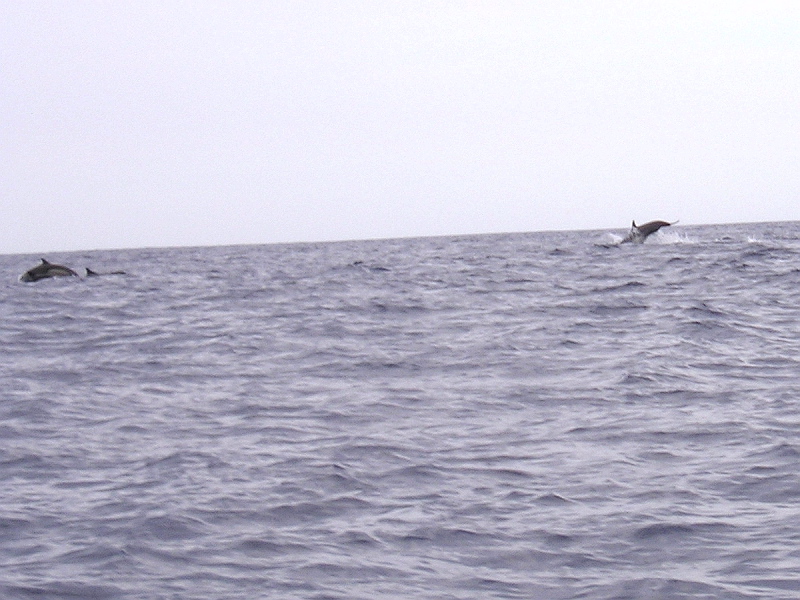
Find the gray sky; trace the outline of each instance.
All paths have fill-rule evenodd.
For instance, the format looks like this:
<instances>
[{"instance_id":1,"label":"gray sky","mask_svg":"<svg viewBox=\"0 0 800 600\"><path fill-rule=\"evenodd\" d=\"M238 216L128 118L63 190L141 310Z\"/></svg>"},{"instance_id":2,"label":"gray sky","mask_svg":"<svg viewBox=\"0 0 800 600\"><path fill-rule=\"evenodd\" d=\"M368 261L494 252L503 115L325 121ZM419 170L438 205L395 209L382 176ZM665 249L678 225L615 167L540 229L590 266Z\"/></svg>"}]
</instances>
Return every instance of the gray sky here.
<instances>
[{"instance_id":1,"label":"gray sky","mask_svg":"<svg viewBox=\"0 0 800 600\"><path fill-rule=\"evenodd\" d=\"M332 0L328 1L10 0L0 4L0 223L0 253L129 247L261 243L558 229L627 228L631 220L680 219L682 224L800 219L800 1L540 1Z\"/></svg>"}]
</instances>

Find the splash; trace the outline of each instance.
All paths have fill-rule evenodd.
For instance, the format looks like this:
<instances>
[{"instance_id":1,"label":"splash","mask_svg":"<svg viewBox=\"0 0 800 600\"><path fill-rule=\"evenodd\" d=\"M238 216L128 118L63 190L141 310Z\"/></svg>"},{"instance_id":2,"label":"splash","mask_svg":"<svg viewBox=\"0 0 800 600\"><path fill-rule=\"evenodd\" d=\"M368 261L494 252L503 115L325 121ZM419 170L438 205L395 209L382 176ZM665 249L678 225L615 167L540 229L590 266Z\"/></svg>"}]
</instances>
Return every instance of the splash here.
<instances>
[{"instance_id":1,"label":"splash","mask_svg":"<svg viewBox=\"0 0 800 600\"><path fill-rule=\"evenodd\" d=\"M675 229L663 229L658 232L649 238L648 242L662 245L685 244L694 244L698 242L689 236L686 232Z\"/></svg>"},{"instance_id":2,"label":"splash","mask_svg":"<svg viewBox=\"0 0 800 600\"><path fill-rule=\"evenodd\" d=\"M677 230L669 230L663 229L648 237L644 244L650 245L692 244L697 243L695 239L691 238L684 232ZM607 232L602 237L598 245L607 247L621 245L625 237L611 232Z\"/></svg>"},{"instance_id":3,"label":"splash","mask_svg":"<svg viewBox=\"0 0 800 600\"><path fill-rule=\"evenodd\" d=\"M601 245L618 245L622 243L624 237L613 233L607 232L603 237L601 241Z\"/></svg>"}]
</instances>

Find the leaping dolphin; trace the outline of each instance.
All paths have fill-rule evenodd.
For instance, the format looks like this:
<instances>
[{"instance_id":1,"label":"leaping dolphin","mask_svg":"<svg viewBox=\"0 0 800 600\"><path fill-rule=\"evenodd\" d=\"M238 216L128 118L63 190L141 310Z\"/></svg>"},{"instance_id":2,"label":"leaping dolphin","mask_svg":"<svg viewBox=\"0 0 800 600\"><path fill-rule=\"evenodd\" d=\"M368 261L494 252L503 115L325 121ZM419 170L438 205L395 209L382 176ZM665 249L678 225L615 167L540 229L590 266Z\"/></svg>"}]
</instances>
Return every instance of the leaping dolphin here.
<instances>
[{"instance_id":1,"label":"leaping dolphin","mask_svg":"<svg viewBox=\"0 0 800 600\"><path fill-rule=\"evenodd\" d=\"M65 276L79 276L76 272L65 266L51 263L42 257L40 264L24 273L19 279L24 282L33 282L47 278Z\"/></svg>"},{"instance_id":2,"label":"leaping dolphin","mask_svg":"<svg viewBox=\"0 0 800 600\"><path fill-rule=\"evenodd\" d=\"M637 226L634 219L629 234L623 239L621 243L629 242L638 243L643 243L647 237L656 232L661 228L667 226L671 226L679 221L676 221L672 223L664 221L658 220L653 221Z\"/></svg>"}]
</instances>

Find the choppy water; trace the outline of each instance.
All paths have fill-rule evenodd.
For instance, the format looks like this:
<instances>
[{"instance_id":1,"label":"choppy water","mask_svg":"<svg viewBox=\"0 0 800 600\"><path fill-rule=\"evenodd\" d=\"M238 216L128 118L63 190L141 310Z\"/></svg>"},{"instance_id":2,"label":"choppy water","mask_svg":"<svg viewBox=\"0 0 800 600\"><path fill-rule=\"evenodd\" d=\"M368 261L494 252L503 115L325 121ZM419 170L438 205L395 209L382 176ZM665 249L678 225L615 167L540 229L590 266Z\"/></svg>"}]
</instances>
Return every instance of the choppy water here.
<instances>
[{"instance_id":1,"label":"choppy water","mask_svg":"<svg viewBox=\"0 0 800 600\"><path fill-rule=\"evenodd\" d=\"M532 599L799 598L800 589L800 223L673 228L641 245L613 245L609 232L573 232L245 247L101 251L47 256L72 267L127 271L127 275L21 283L18 275L38 262L38 256L0 256L0 594L4 599L41 598Z\"/></svg>"}]
</instances>

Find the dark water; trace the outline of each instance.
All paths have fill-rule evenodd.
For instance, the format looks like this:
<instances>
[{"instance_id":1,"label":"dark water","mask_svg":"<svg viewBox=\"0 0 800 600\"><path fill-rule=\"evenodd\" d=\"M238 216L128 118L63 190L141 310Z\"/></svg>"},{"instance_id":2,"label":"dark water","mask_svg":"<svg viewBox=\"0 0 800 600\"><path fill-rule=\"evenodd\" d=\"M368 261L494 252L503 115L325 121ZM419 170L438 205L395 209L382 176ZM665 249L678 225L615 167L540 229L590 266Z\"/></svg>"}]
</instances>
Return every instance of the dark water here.
<instances>
[{"instance_id":1,"label":"dark water","mask_svg":"<svg viewBox=\"0 0 800 600\"><path fill-rule=\"evenodd\" d=\"M800 223L673 228L643 245L615 245L609 232L571 232L271 246L85 252L47 256L77 269L126 270L127 275L21 283L18 275L38 262L38 256L0 256L0 348L0 598L44 598L531 599L797 599L800 588Z\"/></svg>"}]
</instances>

